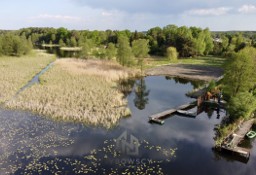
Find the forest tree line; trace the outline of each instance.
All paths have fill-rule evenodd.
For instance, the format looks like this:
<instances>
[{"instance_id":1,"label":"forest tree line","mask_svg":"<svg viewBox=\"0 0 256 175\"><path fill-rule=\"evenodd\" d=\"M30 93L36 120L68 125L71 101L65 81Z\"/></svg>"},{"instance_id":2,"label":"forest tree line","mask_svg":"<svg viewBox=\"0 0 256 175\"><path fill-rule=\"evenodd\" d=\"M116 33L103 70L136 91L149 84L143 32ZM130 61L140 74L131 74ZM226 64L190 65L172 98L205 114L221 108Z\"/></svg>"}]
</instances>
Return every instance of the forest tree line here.
<instances>
[{"instance_id":1,"label":"forest tree line","mask_svg":"<svg viewBox=\"0 0 256 175\"><path fill-rule=\"evenodd\" d=\"M0 31L0 55L18 55L26 54L34 45L34 47L45 44L53 45L57 45L61 47L82 47L82 55L85 59L91 55L96 57L108 59L117 58L123 65L132 64L134 58L144 57L148 55L156 55L161 56L176 55L180 58L192 57L208 55L228 56L235 52L237 52L247 46L251 46L256 47L256 33L240 32L210 32L208 28L204 29L196 27L189 27L183 26L179 27L174 25L168 25L162 28L158 27L151 28L147 31L143 32L124 30L120 31L114 30L99 31L79 30L69 30L62 27L57 29L53 28L26 28L15 31Z\"/></svg>"},{"instance_id":2,"label":"forest tree line","mask_svg":"<svg viewBox=\"0 0 256 175\"><path fill-rule=\"evenodd\" d=\"M26 37L24 34L20 35L13 32L7 31L9 32L0 32L0 56L4 55L9 56L20 56L25 55L29 53L33 47L33 45L31 39Z\"/></svg>"}]
</instances>

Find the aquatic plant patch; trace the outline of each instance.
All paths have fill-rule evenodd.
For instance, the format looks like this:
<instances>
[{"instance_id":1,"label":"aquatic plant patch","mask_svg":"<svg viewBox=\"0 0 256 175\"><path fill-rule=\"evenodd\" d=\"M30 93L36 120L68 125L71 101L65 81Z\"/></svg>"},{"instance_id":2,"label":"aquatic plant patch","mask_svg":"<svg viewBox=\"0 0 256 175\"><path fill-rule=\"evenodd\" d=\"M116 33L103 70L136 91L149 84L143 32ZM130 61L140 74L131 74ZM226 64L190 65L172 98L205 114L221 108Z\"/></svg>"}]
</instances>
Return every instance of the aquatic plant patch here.
<instances>
[{"instance_id":1,"label":"aquatic plant patch","mask_svg":"<svg viewBox=\"0 0 256 175\"><path fill-rule=\"evenodd\" d=\"M16 57L8 57L6 56L0 57L0 103L2 103L12 98L17 92L17 91L21 88L29 81L39 72L51 62L55 59L54 55L47 54L41 51L34 51L34 53L30 55L26 56Z\"/></svg>"},{"instance_id":2,"label":"aquatic plant patch","mask_svg":"<svg viewBox=\"0 0 256 175\"><path fill-rule=\"evenodd\" d=\"M7 105L8 107L29 110L59 120L76 121L95 126L103 126L106 128L110 128L116 125L118 121L121 117L129 115L130 111L127 107L127 101L123 98L123 94L117 89L117 81L128 77L131 72L115 63L96 60L86 60L88 61L73 59L62 59L56 61L53 67L40 77L40 84L35 85L21 93L18 97L11 101Z\"/></svg>"}]
</instances>

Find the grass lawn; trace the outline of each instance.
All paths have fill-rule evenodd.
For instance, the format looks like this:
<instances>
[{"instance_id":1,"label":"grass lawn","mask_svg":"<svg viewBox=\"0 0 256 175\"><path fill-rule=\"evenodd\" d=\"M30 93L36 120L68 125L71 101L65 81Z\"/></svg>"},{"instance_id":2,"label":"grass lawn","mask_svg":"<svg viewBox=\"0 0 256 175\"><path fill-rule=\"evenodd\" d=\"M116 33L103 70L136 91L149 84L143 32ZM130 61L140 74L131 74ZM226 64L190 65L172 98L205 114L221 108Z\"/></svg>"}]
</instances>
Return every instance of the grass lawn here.
<instances>
[{"instance_id":1,"label":"grass lawn","mask_svg":"<svg viewBox=\"0 0 256 175\"><path fill-rule=\"evenodd\" d=\"M13 108L19 108L33 111L37 113L51 117L58 120L76 121L91 125L102 126L106 128L110 128L116 125L121 117L131 114L127 107L127 101L123 98L123 94L117 89L117 81L121 78L127 78L130 74L129 70L122 67L112 62L94 60L60 59L56 61L53 67L40 77L41 84L37 84L24 91L15 99L9 102L6 106Z\"/></svg>"},{"instance_id":2,"label":"grass lawn","mask_svg":"<svg viewBox=\"0 0 256 175\"><path fill-rule=\"evenodd\" d=\"M37 51L32 51L34 52L30 54L32 55L17 57L10 57L4 56L0 57L0 103L2 103L11 98L15 95L15 93L29 81L39 72L51 62L56 58L53 55L47 54L43 52Z\"/></svg>"},{"instance_id":3,"label":"grass lawn","mask_svg":"<svg viewBox=\"0 0 256 175\"><path fill-rule=\"evenodd\" d=\"M163 57L157 57L153 56L155 57L147 58L145 60L145 68L152 68L156 66L158 66L170 64L189 64L202 65L209 66L222 67L226 59L224 58L209 56L200 57L192 58L182 58L178 59L178 61L174 63L172 63L167 59Z\"/></svg>"}]
</instances>

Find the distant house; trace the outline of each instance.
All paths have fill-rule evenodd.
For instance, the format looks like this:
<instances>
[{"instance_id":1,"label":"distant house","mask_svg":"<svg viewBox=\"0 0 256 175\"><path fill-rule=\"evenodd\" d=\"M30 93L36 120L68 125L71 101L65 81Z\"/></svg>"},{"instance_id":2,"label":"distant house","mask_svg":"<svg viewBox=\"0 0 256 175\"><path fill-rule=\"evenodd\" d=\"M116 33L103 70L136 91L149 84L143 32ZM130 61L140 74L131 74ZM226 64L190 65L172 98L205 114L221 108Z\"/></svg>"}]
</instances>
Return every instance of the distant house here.
<instances>
[{"instance_id":1,"label":"distant house","mask_svg":"<svg viewBox=\"0 0 256 175\"><path fill-rule=\"evenodd\" d=\"M220 38L214 38L213 41L217 43L222 43L222 39Z\"/></svg>"}]
</instances>

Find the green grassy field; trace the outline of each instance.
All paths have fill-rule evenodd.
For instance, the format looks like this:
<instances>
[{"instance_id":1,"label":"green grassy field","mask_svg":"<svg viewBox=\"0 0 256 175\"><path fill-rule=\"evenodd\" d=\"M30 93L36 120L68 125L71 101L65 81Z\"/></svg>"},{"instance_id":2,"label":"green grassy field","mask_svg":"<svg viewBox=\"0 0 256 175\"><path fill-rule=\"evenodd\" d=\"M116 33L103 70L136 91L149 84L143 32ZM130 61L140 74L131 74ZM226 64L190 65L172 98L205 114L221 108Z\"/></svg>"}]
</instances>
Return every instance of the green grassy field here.
<instances>
[{"instance_id":1,"label":"green grassy field","mask_svg":"<svg viewBox=\"0 0 256 175\"><path fill-rule=\"evenodd\" d=\"M34 85L21 93L17 98L9 102L7 106L11 108L18 108L33 111L42 115L45 115L58 120L75 121L96 126L102 126L106 128L110 128L116 125L119 119L130 114L130 112L127 106L127 101L123 98L123 94L117 89L117 81L121 78L126 78L130 75L128 71L115 63L93 60L86 61L73 59L62 59L55 62L54 66L41 76L40 80L41 84Z\"/></svg>"},{"instance_id":2,"label":"green grassy field","mask_svg":"<svg viewBox=\"0 0 256 175\"><path fill-rule=\"evenodd\" d=\"M8 57L4 56L0 57L0 82L1 80L0 87L0 103L2 103L8 100L13 97L18 90L22 87L29 81L39 72L51 62L55 59L55 56L44 53L45 52L34 51L31 55L27 56L17 57Z\"/></svg>"},{"instance_id":3,"label":"green grassy field","mask_svg":"<svg viewBox=\"0 0 256 175\"><path fill-rule=\"evenodd\" d=\"M182 58L178 59L178 61L174 63L172 63L167 59L163 57L153 57L145 59L145 68L151 68L157 66L165 65L170 64L189 64L202 65L209 66L222 67L226 59L224 58L208 56L203 56L205 57L187 58Z\"/></svg>"}]
</instances>

